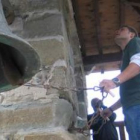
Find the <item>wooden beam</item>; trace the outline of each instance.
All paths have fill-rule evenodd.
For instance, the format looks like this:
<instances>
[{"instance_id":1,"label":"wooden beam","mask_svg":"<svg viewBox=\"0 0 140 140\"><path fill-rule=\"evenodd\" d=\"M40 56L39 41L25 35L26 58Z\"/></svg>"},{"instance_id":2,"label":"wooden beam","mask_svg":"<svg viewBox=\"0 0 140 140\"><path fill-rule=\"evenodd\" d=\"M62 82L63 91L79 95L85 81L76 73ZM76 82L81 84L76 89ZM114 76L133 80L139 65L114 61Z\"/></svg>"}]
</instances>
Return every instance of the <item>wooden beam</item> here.
<instances>
[{"instance_id":1,"label":"wooden beam","mask_svg":"<svg viewBox=\"0 0 140 140\"><path fill-rule=\"evenodd\" d=\"M120 52L116 53L105 54L102 56L102 60L100 56L101 55L95 55L91 56L83 57L83 61L84 65L96 64L108 62L120 61L122 56L122 54L123 53Z\"/></svg>"},{"instance_id":2,"label":"wooden beam","mask_svg":"<svg viewBox=\"0 0 140 140\"><path fill-rule=\"evenodd\" d=\"M90 74L88 73L99 72L104 73L105 71L109 71L120 70L121 62L122 61L113 61L115 62L110 62L97 64L93 65L95 64L89 65L84 66L85 73Z\"/></svg>"},{"instance_id":3,"label":"wooden beam","mask_svg":"<svg viewBox=\"0 0 140 140\"><path fill-rule=\"evenodd\" d=\"M123 0L119 0L119 8L120 6L119 11L120 11L119 14L120 22L120 26L124 25L125 23L125 6Z\"/></svg>"},{"instance_id":4,"label":"wooden beam","mask_svg":"<svg viewBox=\"0 0 140 140\"><path fill-rule=\"evenodd\" d=\"M136 2L126 2L136 10L139 15L140 13L140 3Z\"/></svg>"},{"instance_id":5,"label":"wooden beam","mask_svg":"<svg viewBox=\"0 0 140 140\"><path fill-rule=\"evenodd\" d=\"M93 71L100 71L100 69L103 65L103 68L105 63L110 63L110 62L114 63L120 61L122 56L122 55L121 51L120 53L105 54L104 54L101 59L100 55L89 56L84 58L83 57L84 68L85 72L91 71L91 69L95 66L99 67L95 70ZM119 69L121 67L118 65L114 67L117 68L115 69ZM114 70L113 67L112 70Z\"/></svg>"},{"instance_id":6,"label":"wooden beam","mask_svg":"<svg viewBox=\"0 0 140 140\"><path fill-rule=\"evenodd\" d=\"M140 3L132 2L127 2L132 6L140 7Z\"/></svg>"},{"instance_id":7,"label":"wooden beam","mask_svg":"<svg viewBox=\"0 0 140 140\"><path fill-rule=\"evenodd\" d=\"M77 32L78 32L79 40L81 42L79 42L81 46L81 52L83 57L87 56L86 55L86 51L84 39L82 31L81 21L79 12L79 8L80 6L78 4L77 0L72 0L73 9L75 14L74 15L75 20L77 29L78 29Z\"/></svg>"},{"instance_id":8,"label":"wooden beam","mask_svg":"<svg viewBox=\"0 0 140 140\"><path fill-rule=\"evenodd\" d=\"M120 21L119 25L120 23L119 28L123 25L125 24L125 6L123 0L119 0L119 21ZM121 48L117 45L120 51L121 51Z\"/></svg>"},{"instance_id":9,"label":"wooden beam","mask_svg":"<svg viewBox=\"0 0 140 140\"><path fill-rule=\"evenodd\" d=\"M123 121L119 121L121 122L114 122L115 126L119 128L120 138L122 140L126 140L125 135L124 127L125 125Z\"/></svg>"},{"instance_id":10,"label":"wooden beam","mask_svg":"<svg viewBox=\"0 0 140 140\"><path fill-rule=\"evenodd\" d=\"M100 56L101 57L103 53L102 50L102 41L101 36L100 23L99 9L99 3L98 5L99 1L97 0L93 0L94 11L95 21L96 34L97 38L97 45Z\"/></svg>"},{"instance_id":11,"label":"wooden beam","mask_svg":"<svg viewBox=\"0 0 140 140\"><path fill-rule=\"evenodd\" d=\"M124 124L125 126L124 121L115 121L114 123L116 127L124 126Z\"/></svg>"}]
</instances>

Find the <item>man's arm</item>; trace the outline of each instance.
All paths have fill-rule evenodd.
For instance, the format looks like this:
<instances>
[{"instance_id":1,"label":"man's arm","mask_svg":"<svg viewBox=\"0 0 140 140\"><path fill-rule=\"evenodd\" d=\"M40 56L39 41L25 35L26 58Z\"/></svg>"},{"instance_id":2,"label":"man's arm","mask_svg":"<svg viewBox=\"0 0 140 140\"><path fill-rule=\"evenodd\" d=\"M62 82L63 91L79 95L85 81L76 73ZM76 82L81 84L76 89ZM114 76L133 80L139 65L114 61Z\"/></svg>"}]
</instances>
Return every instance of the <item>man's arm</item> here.
<instances>
[{"instance_id":1,"label":"man's arm","mask_svg":"<svg viewBox=\"0 0 140 140\"><path fill-rule=\"evenodd\" d=\"M122 107L120 100L120 99L109 108L113 111L112 112L120 108L121 107Z\"/></svg>"},{"instance_id":2,"label":"man's arm","mask_svg":"<svg viewBox=\"0 0 140 140\"><path fill-rule=\"evenodd\" d=\"M130 63L128 67L119 75L116 77L119 78L120 82L122 83L134 77L140 73L140 66L138 66L138 65L134 63Z\"/></svg>"},{"instance_id":3,"label":"man's arm","mask_svg":"<svg viewBox=\"0 0 140 140\"><path fill-rule=\"evenodd\" d=\"M120 100L120 98L117 102L110 107L105 109L101 112L101 116L105 118L110 117L112 115L113 111L114 111L121 107L122 106Z\"/></svg>"},{"instance_id":4,"label":"man's arm","mask_svg":"<svg viewBox=\"0 0 140 140\"><path fill-rule=\"evenodd\" d=\"M140 73L140 66L138 66L138 65L134 63L130 63L128 67L119 75L116 77L120 80L120 84L134 77ZM115 83L111 80L103 80L100 84L101 87L104 87L104 91L108 93L110 90L111 89L115 88L116 87Z\"/></svg>"}]
</instances>

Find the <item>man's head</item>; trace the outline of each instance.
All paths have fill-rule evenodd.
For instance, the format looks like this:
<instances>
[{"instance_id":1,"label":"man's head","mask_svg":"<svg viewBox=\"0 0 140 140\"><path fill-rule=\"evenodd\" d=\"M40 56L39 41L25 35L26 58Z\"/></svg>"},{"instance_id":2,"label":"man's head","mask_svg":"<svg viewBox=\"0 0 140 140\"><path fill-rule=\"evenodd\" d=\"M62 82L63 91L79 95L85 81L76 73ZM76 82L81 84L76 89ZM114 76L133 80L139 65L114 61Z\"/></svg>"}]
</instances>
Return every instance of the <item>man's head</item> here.
<instances>
[{"instance_id":1,"label":"man's head","mask_svg":"<svg viewBox=\"0 0 140 140\"><path fill-rule=\"evenodd\" d=\"M136 29L134 27L126 25L122 25L124 26L121 26L122 29L124 27L127 28L129 31L130 32L134 34L134 37L138 37L138 33Z\"/></svg>"},{"instance_id":2,"label":"man's head","mask_svg":"<svg viewBox=\"0 0 140 140\"><path fill-rule=\"evenodd\" d=\"M127 25L122 25L124 26L121 26L119 30L116 31L115 41L117 45L118 44L119 46L123 45L121 44L125 42L128 43L132 38L137 37L138 37L138 33L135 28L132 27Z\"/></svg>"},{"instance_id":3,"label":"man's head","mask_svg":"<svg viewBox=\"0 0 140 140\"><path fill-rule=\"evenodd\" d=\"M98 107L99 109L102 105L102 101L100 99L96 98L95 98L91 100L91 105L93 108L95 112L97 109Z\"/></svg>"}]
</instances>

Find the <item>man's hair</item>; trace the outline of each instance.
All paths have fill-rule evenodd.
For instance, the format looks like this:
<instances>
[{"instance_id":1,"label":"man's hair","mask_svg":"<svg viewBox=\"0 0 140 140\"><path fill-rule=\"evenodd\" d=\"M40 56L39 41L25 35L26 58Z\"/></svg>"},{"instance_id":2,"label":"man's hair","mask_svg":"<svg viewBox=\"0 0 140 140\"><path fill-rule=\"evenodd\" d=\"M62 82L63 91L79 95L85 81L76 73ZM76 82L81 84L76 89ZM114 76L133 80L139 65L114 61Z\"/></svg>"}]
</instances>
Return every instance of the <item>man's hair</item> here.
<instances>
[{"instance_id":1,"label":"man's hair","mask_svg":"<svg viewBox=\"0 0 140 140\"><path fill-rule=\"evenodd\" d=\"M95 98L91 100L91 105L93 108L97 108L101 106L102 106L102 101L100 99L96 98Z\"/></svg>"},{"instance_id":2,"label":"man's hair","mask_svg":"<svg viewBox=\"0 0 140 140\"><path fill-rule=\"evenodd\" d=\"M138 33L136 29L130 26L126 25L122 25L121 28L125 27L131 32L135 34L134 38L135 37L138 37Z\"/></svg>"}]
</instances>

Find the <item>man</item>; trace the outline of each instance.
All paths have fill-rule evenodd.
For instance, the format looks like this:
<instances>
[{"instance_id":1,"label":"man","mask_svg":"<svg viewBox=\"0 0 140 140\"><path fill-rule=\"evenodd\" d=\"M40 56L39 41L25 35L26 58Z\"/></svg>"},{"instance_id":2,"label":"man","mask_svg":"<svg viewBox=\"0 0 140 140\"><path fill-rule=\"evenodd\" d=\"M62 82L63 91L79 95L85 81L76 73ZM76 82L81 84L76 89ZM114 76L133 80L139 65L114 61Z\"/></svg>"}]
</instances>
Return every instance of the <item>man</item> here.
<instances>
[{"instance_id":1,"label":"man","mask_svg":"<svg viewBox=\"0 0 140 140\"><path fill-rule=\"evenodd\" d=\"M92 99L91 104L94 110L94 114L88 115L88 121L90 122L92 118L92 117L96 117L97 115L99 116L95 119L93 121L90 126L90 130L91 128L93 132L92 131L93 135L93 140L118 140L118 136L117 131L114 125L114 121L116 118L116 114L114 113L110 116L108 121L105 121L100 115L100 110L103 109L107 108L107 107L103 105L102 101L97 98L93 98L95 99Z\"/></svg>"},{"instance_id":2,"label":"man","mask_svg":"<svg viewBox=\"0 0 140 140\"><path fill-rule=\"evenodd\" d=\"M127 131L129 135L129 140L140 140L140 39L136 30L132 27L125 25L124 25L116 32L115 41L116 44L120 46L123 52L122 64L121 69L121 73L116 77L111 80L103 80L100 84L101 87L104 87L104 91L108 93L110 92L110 90L116 87L120 86L120 100L119 100L113 105L109 108L104 110L101 115L105 117L107 117L111 115L113 111L117 109L122 106L123 107L123 111L125 118L125 123Z\"/></svg>"}]
</instances>

